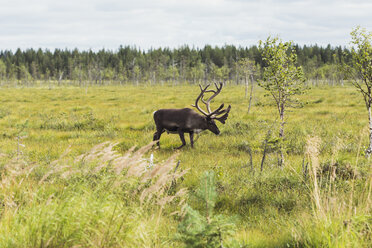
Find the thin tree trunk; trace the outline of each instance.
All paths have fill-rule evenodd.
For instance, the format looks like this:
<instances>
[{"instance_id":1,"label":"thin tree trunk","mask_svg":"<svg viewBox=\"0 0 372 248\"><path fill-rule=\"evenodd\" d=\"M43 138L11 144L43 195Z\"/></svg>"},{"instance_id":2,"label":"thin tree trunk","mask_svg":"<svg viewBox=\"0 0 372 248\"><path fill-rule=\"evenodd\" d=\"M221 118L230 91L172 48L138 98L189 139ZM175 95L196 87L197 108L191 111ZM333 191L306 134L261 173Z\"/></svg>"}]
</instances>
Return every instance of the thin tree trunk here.
<instances>
[{"instance_id":1,"label":"thin tree trunk","mask_svg":"<svg viewBox=\"0 0 372 248\"><path fill-rule=\"evenodd\" d=\"M63 77L64 72L63 71L59 74L58 85L59 86L61 86L61 82Z\"/></svg>"},{"instance_id":2,"label":"thin tree trunk","mask_svg":"<svg viewBox=\"0 0 372 248\"><path fill-rule=\"evenodd\" d=\"M235 74L236 78L236 85L239 85L239 70L236 70L236 76Z\"/></svg>"},{"instance_id":3,"label":"thin tree trunk","mask_svg":"<svg viewBox=\"0 0 372 248\"><path fill-rule=\"evenodd\" d=\"M284 166L284 161L285 163L284 156L284 123L285 125L284 118L284 106L281 106L280 111L280 128L279 132L280 144L280 157L279 166L282 167Z\"/></svg>"},{"instance_id":4,"label":"thin tree trunk","mask_svg":"<svg viewBox=\"0 0 372 248\"><path fill-rule=\"evenodd\" d=\"M370 156L372 152L372 112L371 105L369 102L367 106L368 110L369 124L369 146L367 150L366 151L366 157L370 157Z\"/></svg>"},{"instance_id":5,"label":"thin tree trunk","mask_svg":"<svg viewBox=\"0 0 372 248\"><path fill-rule=\"evenodd\" d=\"M253 95L253 76L251 73L251 88L249 102L248 110L248 114L249 114L251 107Z\"/></svg>"},{"instance_id":6,"label":"thin tree trunk","mask_svg":"<svg viewBox=\"0 0 372 248\"><path fill-rule=\"evenodd\" d=\"M271 127L269 127L268 131L265 138L263 145L263 154L261 162L261 173L263 170L264 163L266 156L266 155L268 148L268 143L271 136L272 129L274 125L277 122L275 121Z\"/></svg>"},{"instance_id":7,"label":"thin tree trunk","mask_svg":"<svg viewBox=\"0 0 372 248\"><path fill-rule=\"evenodd\" d=\"M248 93L248 89L249 85L247 75L245 77L245 98L247 98Z\"/></svg>"},{"instance_id":8,"label":"thin tree trunk","mask_svg":"<svg viewBox=\"0 0 372 248\"><path fill-rule=\"evenodd\" d=\"M261 164L260 168L261 172L263 171L264 163L266 157L267 147L267 143L268 143L267 139L265 139L264 144L263 156L262 157Z\"/></svg>"}]
</instances>

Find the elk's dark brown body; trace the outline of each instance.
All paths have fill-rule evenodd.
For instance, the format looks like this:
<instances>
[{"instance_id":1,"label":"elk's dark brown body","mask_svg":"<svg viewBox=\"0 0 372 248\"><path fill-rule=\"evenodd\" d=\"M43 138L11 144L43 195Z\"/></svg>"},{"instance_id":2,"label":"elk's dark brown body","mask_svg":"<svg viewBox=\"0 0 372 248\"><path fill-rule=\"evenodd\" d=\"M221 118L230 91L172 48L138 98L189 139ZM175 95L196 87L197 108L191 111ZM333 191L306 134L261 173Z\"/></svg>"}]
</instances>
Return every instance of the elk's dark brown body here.
<instances>
[{"instance_id":1,"label":"elk's dark brown body","mask_svg":"<svg viewBox=\"0 0 372 248\"><path fill-rule=\"evenodd\" d=\"M224 107L223 103L219 108L212 112L210 109L210 102L215 96L219 94L222 88L222 83L219 88L215 83L217 91L211 90L207 91L208 85L203 89L200 85L201 92L196 100L195 107L204 115L201 115L195 111L189 108L177 109L160 109L154 112L154 119L156 126L156 131L153 140L158 141L157 144L160 148L159 140L162 134L166 131L169 133L178 133L182 142L180 148L186 145L184 133L189 133L191 146L192 148L194 143L194 133L198 133L205 130L209 130L218 136L220 132L214 120L217 120L224 124L230 110L231 106L224 110L220 110ZM201 99L206 104L208 113L204 112L199 106L197 102ZM205 92L210 92L214 93L206 102L203 98ZM223 114L223 116L219 117L216 116Z\"/></svg>"}]
</instances>

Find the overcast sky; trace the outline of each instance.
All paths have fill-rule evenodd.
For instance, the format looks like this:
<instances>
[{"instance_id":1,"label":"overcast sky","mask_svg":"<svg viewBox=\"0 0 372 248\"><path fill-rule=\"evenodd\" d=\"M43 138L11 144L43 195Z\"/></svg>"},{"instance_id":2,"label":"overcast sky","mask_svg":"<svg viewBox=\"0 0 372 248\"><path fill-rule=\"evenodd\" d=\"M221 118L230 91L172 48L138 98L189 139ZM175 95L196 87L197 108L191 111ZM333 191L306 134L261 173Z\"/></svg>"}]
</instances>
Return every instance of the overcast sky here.
<instances>
[{"instance_id":1,"label":"overcast sky","mask_svg":"<svg viewBox=\"0 0 372 248\"><path fill-rule=\"evenodd\" d=\"M192 0L47 0L0 0L0 50L36 48L50 49L61 48L85 50L89 49L98 50L103 48L115 50L121 45L131 45L146 50L150 48L166 47L175 48L186 44L191 46L202 47L207 44L222 46L226 44L248 46L257 44L259 39L265 39L270 35L274 36L279 35L284 41L291 40L299 44L316 44L324 46L328 44L345 46L349 45L351 29L359 25L372 31L372 0L297 0Z\"/></svg>"}]
</instances>

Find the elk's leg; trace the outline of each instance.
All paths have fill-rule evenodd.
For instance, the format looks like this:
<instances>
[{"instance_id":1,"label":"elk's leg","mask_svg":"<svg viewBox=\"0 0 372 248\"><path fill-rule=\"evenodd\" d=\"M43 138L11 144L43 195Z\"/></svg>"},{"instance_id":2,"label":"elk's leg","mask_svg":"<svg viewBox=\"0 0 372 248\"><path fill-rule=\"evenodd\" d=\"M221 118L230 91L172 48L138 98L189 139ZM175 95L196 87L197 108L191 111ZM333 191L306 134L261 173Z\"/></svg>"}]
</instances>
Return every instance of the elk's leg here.
<instances>
[{"instance_id":1,"label":"elk's leg","mask_svg":"<svg viewBox=\"0 0 372 248\"><path fill-rule=\"evenodd\" d=\"M190 136L190 140L191 146L193 149L194 142L194 138L193 140L194 136L194 132L191 131L189 134Z\"/></svg>"},{"instance_id":2,"label":"elk's leg","mask_svg":"<svg viewBox=\"0 0 372 248\"><path fill-rule=\"evenodd\" d=\"M163 130L161 129L156 129L158 130L154 133L153 140L153 141L157 141L157 143L156 143L159 148L160 148L160 144L159 142L162 132L163 134Z\"/></svg>"},{"instance_id":3,"label":"elk's leg","mask_svg":"<svg viewBox=\"0 0 372 248\"><path fill-rule=\"evenodd\" d=\"M179 149L186 145L186 142L184 136L184 132L183 131L179 129L178 131L180 138L182 142L182 143L183 144L175 149Z\"/></svg>"}]
</instances>

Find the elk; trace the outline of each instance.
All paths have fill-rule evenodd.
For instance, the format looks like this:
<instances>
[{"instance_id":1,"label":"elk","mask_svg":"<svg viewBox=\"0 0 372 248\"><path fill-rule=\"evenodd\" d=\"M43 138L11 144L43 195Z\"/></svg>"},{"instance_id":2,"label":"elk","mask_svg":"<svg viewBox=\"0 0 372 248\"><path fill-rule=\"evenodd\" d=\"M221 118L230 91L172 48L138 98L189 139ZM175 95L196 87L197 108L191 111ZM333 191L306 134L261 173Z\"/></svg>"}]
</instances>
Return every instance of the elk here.
<instances>
[{"instance_id":1,"label":"elk","mask_svg":"<svg viewBox=\"0 0 372 248\"><path fill-rule=\"evenodd\" d=\"M193 149L194 141L194 135L208 129L213 133L217 135L221 133L220 132L215 122L216 119L224 125L231 108L230 104L225 110L223 102L220 107L211 112L210 103L221 91L223 86L221 82L219 86L215 83L216 90L208 90L210 83L204 89L200 84L199 86L201 91L195 102L194 106L201 114L198 113L192 109L188 108L176 109L160 109L154 112L153 116L156 126L156 131L154 134L153 141L157 141L157 145L160 149L159 139L164 132L179 134L182 143L183 144L175 149L179 149L186 145L186 142L184 137L184 133L189 133L191 146ZM206 106L207 112L204 111L199 105L200 99ZM206 101L204 98L204 93L213 93Z\"/></svg>"}]
</instances>

